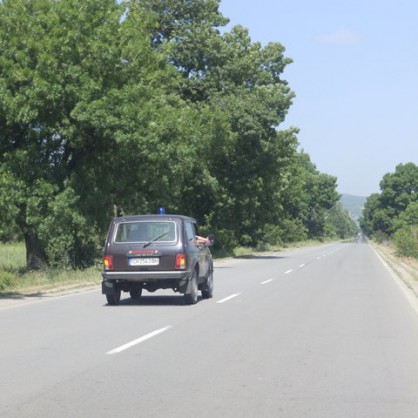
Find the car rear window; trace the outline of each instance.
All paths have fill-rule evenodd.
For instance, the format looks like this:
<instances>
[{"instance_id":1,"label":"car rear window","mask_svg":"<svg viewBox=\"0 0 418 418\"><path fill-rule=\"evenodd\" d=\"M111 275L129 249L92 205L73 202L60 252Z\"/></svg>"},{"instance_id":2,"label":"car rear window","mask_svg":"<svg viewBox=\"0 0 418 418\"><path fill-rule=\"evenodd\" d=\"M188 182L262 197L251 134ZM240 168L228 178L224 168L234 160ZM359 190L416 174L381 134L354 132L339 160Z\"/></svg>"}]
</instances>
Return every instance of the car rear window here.
<instances>
[{"instance_id":1,"label":"car rear window","mask_svg":"<svg viewBox=\"0 0 418 418\"><path fill-rule=\"evenodd\" d=\"M118 243L137 242L144 243L151 242L172 242L176 241L176 226L175 222L169 221L137 221L135 222L125 222L117 225L114 242Z\"/></svg>"}]
</instances>

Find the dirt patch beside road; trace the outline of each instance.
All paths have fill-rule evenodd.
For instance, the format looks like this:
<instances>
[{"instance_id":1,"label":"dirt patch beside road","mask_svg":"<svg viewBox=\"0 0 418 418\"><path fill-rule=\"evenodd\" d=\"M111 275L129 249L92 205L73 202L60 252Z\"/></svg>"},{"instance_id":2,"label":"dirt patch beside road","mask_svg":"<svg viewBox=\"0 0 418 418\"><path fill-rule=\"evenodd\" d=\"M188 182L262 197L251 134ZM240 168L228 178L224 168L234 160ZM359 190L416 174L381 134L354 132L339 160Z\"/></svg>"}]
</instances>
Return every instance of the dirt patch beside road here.
<instances>
[{"instance_id":1,"label":"dirt patch beside road","mask_svg":"<svg viewBox=\"0 0 418 418\"><path fill-rule=\"evenodd\" d=\"M371 243L373 246L385 260L392 269L411 291L411 292L418 300L418 260L414 259L415 258L401 257L397 256L395 248L389 244L383 244Z\"/></svg>"}]
</instances>

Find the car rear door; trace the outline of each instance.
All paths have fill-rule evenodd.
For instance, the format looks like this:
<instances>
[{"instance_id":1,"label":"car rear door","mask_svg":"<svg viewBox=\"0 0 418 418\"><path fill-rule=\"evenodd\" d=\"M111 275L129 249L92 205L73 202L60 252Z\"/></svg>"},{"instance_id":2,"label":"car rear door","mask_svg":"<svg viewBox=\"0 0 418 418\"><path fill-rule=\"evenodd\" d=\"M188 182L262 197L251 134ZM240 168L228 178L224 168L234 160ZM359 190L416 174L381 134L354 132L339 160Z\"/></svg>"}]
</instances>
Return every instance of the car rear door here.
<instances>
[{"instance_id":1,"label":"car rear door","mask_svg":"<svg viewBox=\"0 0 418 418\"><path fill-rule=\"evenodd\" d=\"M179 228L178 223L173 220L164 220L142 219L140 220L122 222L118 225L114 237L113 245L114 263L115 270L122 271L172 271L175 267L176 254L178 253L179 239Z\"/></svg>"}]
</instances>

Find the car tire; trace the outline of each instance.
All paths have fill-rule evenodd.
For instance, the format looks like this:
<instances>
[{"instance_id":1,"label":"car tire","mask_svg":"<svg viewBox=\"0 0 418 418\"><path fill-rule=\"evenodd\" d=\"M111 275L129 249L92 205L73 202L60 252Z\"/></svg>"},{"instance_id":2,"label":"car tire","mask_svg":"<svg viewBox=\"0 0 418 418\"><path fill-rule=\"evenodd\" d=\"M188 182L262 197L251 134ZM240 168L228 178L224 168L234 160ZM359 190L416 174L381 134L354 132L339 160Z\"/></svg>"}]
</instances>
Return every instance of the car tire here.
<instances>
[{"instance_id":1,"label":"car tire","mask_svg":"<svg viewBox=\"0 0 418 418\"><path fill-rule=\"evenodd\" d=\"M121 297L121 290L119 289L114 289L114 293L110 294L106 294L106 297L108 304L114 306L119 304Z\"/></svg>"},{"instance_id":2,"label":"car tire","mask_svg":"<svg viewBox=\"0 0 418 418\"><path fill-rule=\"evenodd\" d=\"M207 299L212 298L213 296L213 285L214 287L213 278L213 266L211 266L208 275L201 291L202 295L202 298Z\"/></svg>"},{"instance_id":3,"label":"car tire","mask_svg":"<svg viewBox=\"0 0 418 418\"><path fill-rule=\"evenodd\" d=\"M189 284L187 294L186 292L184 296L186 304L191 305L196 304L198 300L198 291L197 274L197 270L195 269L190 279L189 280Z\"/></svg>"},{"instance_id":4,"label":"car tire","mask_svg":"<svg viewBox=\"0 0 418 418\"><path fill-rule=\"evenodd\" d=\"M142 293L142 288L132 289L129 292L132 299L139 299L141 297Z\"/></svg>"}]
</instances>

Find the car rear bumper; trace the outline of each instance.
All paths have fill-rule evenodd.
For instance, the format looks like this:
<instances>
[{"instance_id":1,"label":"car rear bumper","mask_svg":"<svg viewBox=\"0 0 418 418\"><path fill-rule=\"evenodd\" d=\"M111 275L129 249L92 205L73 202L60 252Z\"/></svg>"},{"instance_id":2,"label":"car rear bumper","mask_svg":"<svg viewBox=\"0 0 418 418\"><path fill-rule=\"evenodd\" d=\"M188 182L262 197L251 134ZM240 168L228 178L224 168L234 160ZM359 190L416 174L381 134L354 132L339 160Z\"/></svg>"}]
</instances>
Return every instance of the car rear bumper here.
<instances>
[{"instance_id":1,"label":"car rear bumper","mask_svg":"<svg viewBox=\"0 0 418 418\"><path fill-rule=\"evenodd\" d=\"M102 294L113 294L117 289L125 291L129 291L136 288L143 288L152 292L158 289L165 289L170 288L181 293L185 293L191 276L190 272L183 271L135 272L106 272L102 272L103 281L102 282Z\"/></svg>"},{"instance_id":2,"label":"car rear bumper","mask_svg":"<svg viewBox=\"0 0 418 418\"><path fill-rule=\"evenodd\" d=\"M120 271L115 272L111 271L102 271L102 277L104 281L122 281L137 282L139 283L144 282L164 280L179 280L184 279L190 276L190 272L184 271L146 271L142 272Z\"/></svg>"}]
</instances>

